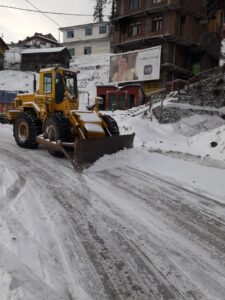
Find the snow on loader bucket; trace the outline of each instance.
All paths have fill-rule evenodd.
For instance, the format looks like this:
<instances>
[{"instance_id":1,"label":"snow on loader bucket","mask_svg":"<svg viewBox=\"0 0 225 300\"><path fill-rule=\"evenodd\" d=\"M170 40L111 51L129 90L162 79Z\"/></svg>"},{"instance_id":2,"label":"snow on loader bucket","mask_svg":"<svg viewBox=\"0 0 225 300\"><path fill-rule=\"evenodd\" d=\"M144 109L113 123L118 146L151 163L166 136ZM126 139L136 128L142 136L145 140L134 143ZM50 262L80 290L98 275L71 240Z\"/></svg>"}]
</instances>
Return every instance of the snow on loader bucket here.
<instances>
[{"instance_id":1,"label":"snow on loader bucket","mask_svg":"<svg viewBox=\"0 0 225 300\"><path fill-rule=\"evenodd\" d=\"M74 143L69 143L58 141L50 141L49 139L45 139L42 135L36 137L37 142L43 145L50 150L57 151L61 151L69 160L72 164L74 168L80 171L88 167L101 157L106 154L112 154L124 149L132 148L134 139L135 133L127 135L122 135L107 137L90 138L82 140L79 140Z\"/></svg>"}]
</instances>

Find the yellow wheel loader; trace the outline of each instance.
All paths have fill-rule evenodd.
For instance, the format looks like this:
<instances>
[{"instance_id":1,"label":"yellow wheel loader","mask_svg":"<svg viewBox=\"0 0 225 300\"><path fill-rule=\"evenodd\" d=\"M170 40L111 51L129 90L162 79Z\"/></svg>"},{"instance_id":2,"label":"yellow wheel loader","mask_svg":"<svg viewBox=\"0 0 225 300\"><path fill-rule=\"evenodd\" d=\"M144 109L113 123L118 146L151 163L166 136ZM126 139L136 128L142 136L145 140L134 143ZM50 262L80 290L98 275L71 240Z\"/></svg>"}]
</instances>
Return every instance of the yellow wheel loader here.
<instances>
[{"instance_id":1,"label":"yellow wheel loader","mask_svg":"<svg viewBox=\"0 0 225 300\"><path fill-rule=\"evenodd\" d=\"M89 111L78 111L79 105L76 73L70 70L59 67L55 68L40 69L39 90L36 92L36 79L34 75L34 92L30 94L18 94L14 101L14 109L7 112L7 116L9 123L13 124L13 132L16 143L21 147L31 149L35 148L40 144L44 145L53 156L61 157L66 156L76 169L81 170L94 162L103 155L114 153L125 148L129 148L133 147L134 134L124 135L120 135L118 126L116 122L111 116L101 114L98 110L98 101L91 107Z\"/></svg>"}]
</instances>

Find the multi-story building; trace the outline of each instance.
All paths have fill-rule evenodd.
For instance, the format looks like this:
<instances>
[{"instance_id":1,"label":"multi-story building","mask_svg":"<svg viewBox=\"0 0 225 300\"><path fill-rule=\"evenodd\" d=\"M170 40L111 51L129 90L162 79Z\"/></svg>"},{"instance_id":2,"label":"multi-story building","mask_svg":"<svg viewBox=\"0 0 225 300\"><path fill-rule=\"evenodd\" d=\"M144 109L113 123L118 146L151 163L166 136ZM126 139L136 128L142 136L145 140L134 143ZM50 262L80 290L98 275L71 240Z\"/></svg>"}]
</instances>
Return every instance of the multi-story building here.
<instances>
[{"instance_id":1,"label":"multi-story building","mask_svg":"<svg viewBox=\"0 0 225 300\"><path fill-rule=\"evenodd\" d=\"M194 74L209 68L217 66L219 61L220 53L223 14L219 4L220 0L208 1L196 0L194 1L186 0L114 0L114 11L111 19L112 29L111 46L114 52L124 52L152 47L158 45L162 45L161 62L161 72L160 81L152 83L152 85L165 86L166 82L176 79L186 79ZM211 2L211 6L206 5Z\"/></svg>"},{"instance_id":2,"label":"multi-story building","mask_svg":"<svg viewBox=\"0 0 225 300\"><path fill-rule=\"evenodd\" d=\"M63 33L63 45L67 47L70 52L71 56L78 56L91 54L106 53L110 52L110 40L109 36L110 32L109 27L109 22L104 22L100 23L93 23L81 25L59 28Z\"/></svg>"}]
</instances>

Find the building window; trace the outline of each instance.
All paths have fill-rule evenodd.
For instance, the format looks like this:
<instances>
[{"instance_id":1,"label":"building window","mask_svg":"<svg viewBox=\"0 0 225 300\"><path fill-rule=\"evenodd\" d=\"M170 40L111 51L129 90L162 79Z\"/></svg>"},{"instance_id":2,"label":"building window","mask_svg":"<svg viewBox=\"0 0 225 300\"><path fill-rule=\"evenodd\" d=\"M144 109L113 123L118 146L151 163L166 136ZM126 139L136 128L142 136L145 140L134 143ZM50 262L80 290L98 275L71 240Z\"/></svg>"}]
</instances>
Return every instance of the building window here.
<instances>
[{"instance_id":1,"label":"building window","mask_svg":"<svg viewBox=\"0 0 225 300\"><path fill-rule=\"evenodd\" d=\"M163 17L161 16L155 16L157 17L153 17L152 24L152 31L155 32L161 32L163 28Z\"/></svg>"},{"instance_id":2,"label":"building window","mask_svg":"<svg viewBox=\"0 0 225 300\"><path fill-rule=\"evenodd\" d=\"M143 24L139 23L133 23L129 25L128 28L128 36L134 36L142 34L142 27L141 25Z\"/></svg>"},{"instance_id":3,"label":"building window","mask_svg":"<svg viewBox=\"0 0 225 300\"><path fill-rule=\"evenodd\" d=\"M48 74L44 74L44 93L51 93L52 91L52 77L51 73L46 73Z\"/></svg>"},{"instance_id":4,"label":"building window","mask_svg":"<svg viewBox=\"0 0 225 300\"><path fill-rule=\"evenodd\" d=\"M85 28L85 35L87 36L91 36L92 34L92 27L87 27L89 28Z\"/></svg>"},{"instance_id":5,"label":"building window","mask_svg":"<svg viewBox=\"0 0 225 300\"><path fill-rule=\"evenodd\" d=\"M92 49L89 45L88 47L84 47L84 55L88 55L92 53Z\"/></svg>"},{"instance_id":6,"label":"building window","mask_svg":"<svg viewBox=\"0 0 225 300\"><path fill-rule=\"evenodd\" d=\"M75 48L72 48L68 49L69 52L71 56L75 56Z\"/></svg>"},{"instance_id":7,"label":"building window","mask_svg":"<svg viewBox=\"0 0 225 300\"><path fill-rule=\"evenodd\" d=\"M100 26L99 29L99 34L106 34L107 32L107 28L104 24L104 26Z\"/></svg>"},{"instance_id":8,"label":"building window","mask_svg":"<svg viewBox=\"0 0 225 300\"><path fill-rule=\"evenodd\" d=\"M67 38L74 38L74 31L67 31Z\"/></svg>"},{"instance_id":9,"label":"building window","mask_svg":"<svg viewBox=\"0 0 225 300\"><path fill-rule=\"evenodd\" d=\"M130 10L135 10L139 8L140 8L140 1L142 0L130 0L130 6L129 4Z\"/></svg>"}]
</instances>

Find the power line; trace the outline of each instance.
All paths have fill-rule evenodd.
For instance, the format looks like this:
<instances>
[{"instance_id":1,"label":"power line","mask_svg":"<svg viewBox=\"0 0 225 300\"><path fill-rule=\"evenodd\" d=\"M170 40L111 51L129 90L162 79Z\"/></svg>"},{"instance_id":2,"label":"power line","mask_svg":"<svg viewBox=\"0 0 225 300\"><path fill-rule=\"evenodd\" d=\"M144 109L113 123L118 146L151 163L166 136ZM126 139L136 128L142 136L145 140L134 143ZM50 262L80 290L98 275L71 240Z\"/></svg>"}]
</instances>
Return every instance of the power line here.
<instances>
[{"instance_id":1,"label":"power line","mask_svg":"<svg viewBox=\"0 0 225 300\"><path fill-rule=\"evenodd\" d=\"M30 9L22 8L11 6L4 5L0 5L0 7L12 9L24 11L39 13L46 14L62 15L69 16L79 16L83 17L81 16L88 17L93 17L93 15L88 14L84 14L68 13L52 12L48 11L34 10Z\"/></svg>"},{"instance_id":2,"label":"power line","mask_svg":"<svg viewBox=\"0 0 225 300\"><path fill-rule=\"evenodd\" d=\"M56 25L60 27L60 26L57 22L47 15L46 14L46 13L40 11L40 9L34 5L28 0L25 0L25 1L38 11L41 13L51 21L56 24Z\"/></svg>"}]
</instances>

